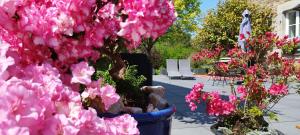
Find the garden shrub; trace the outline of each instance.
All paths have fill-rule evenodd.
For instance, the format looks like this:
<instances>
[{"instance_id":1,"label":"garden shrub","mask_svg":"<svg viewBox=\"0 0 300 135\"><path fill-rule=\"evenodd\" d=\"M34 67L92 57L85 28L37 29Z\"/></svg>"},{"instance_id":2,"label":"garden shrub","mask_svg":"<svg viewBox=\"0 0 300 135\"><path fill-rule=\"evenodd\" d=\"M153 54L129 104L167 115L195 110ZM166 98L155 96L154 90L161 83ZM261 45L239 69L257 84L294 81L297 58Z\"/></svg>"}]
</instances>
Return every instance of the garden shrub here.
<instances>
[{"instance_id":1,"label":"garden shrub","mask_svg":"<svg viewBox=\"0 0 300 135\"><path fill-rule=\"evenodd\" d=\"M254 36L264 34L265 32L272 31L272 21L274 14L272 10L267 7L263 7L257 4L251 3L246 0L227 0L227 1L219 3L216 9L210 10L205 18L203 19L202 26L197 35L193 40L192 45L198 48L214 48L219 45L220 45L227 51L232 48L233 48L236 43L238 39L240 27L240 23L242 22L242 12L247 9L251 12L250 19L251 17L252 33L250 33Z\"/></svg>"},{"instance_id":2,"label":"garden shrub","mask_svg":"<svg viewBox=\"0 0 300 135\"><path fill-rule=\"evenodd\" d=\"M188 59L190 55L194 52L194 50L193 48L189 46L177 45L170 46L162 44L157 44L155 47L158 51L162 57L162 62L163 60L162 65L164 67L166 67L166 59Z\"/></svg>"}]
</instances>

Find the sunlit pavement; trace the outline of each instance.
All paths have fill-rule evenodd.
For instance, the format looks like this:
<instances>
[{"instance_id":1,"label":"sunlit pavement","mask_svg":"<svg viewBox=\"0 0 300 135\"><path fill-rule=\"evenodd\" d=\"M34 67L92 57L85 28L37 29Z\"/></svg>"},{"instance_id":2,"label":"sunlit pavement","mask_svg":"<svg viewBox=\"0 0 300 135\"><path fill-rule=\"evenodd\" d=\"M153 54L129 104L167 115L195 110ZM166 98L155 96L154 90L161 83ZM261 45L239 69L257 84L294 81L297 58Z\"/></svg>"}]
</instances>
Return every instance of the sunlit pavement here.
<instances>
[{"instance_id":1,"label":"sunlit pavement","mask_svg":"<svg viewBox=\"0 0 300 135\"><path fill-rule=\"evenodd\" d=\"M226 98L230 93L230 88L229 84L222 84L222 82L215 82L215 86L212 86L212 80L209 80L209 77L205 76L199 76L194 80L175 80L177 79L170 80L167 76L163 75L153 75L153 85L160 85L164 86L167 90L166 97L170 104L175 104L177 111L173 118L171 134L174 135L208 135L212 134L210 131L210 126L215 122L216 118L212 117L205 114L205 105L201 104L195 112L190 111L188 106L185 101L185 95L190 91L194 84L199 82L204 83L204 91L208 92L213 91L217 91L221 94ZM277 129L285 134L290 135L300 135L300 129L296 129L296 125L300 123L300 95L296 94L294 88L300 85L295 83L291 85L290 94L283 98L272 110L277 113L279 117L279 121L269 121L271 128ZM270 83L266 83L267 86Z\"/></svg>"}]
</instances>

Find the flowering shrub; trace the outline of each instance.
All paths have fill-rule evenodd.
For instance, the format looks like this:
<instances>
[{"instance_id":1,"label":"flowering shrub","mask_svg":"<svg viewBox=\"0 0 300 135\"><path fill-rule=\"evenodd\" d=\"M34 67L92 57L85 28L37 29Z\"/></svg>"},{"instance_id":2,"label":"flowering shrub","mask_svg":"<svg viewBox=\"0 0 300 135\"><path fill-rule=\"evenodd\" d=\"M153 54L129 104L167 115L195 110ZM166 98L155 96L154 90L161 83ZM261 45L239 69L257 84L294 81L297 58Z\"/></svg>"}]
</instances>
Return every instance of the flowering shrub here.
<instances>
[{"instance_id":1,"label":"flowering shrub","mask_svg":"<svg viewBox=\"0 0 300 135\"><path fill-rule=\"evenodd\" d=\"M108 84L104 84L101 78L95 81L90 77L95 74L95 69L91 66L103 55L109 56L114 63L110 73L115 78L122 78L121 72L125 65L119 56L119 51L123 48L130 50L137 48L143 39L151 38L155 39L162 35L172 24L176 17L172 2L168 0L147 0L141 1L133 0L22 0L5 0L0 2L0 37L3 42L0 46L0 99L2 103L0 107L0 134L44 134L48 135L59 134L113 134L120 135L139 134L137 123L134 118L127 114L112 118L103 118L97 117L97 110L93 108L84 108L81 101L87 98L94 100L98 106L105 111L109 109L111 105L119 101L120 97L116 92L115 88Z\"/></svg>"},{"instance_id":2,"label":"flowering shrub","mask_svg":"<svg viewBox=\"0 0 300 135\"><path fill-rule=\"evenodd\" d=\"M245 133L254 130L261 130L267 126L262 118L263 114L270 114L271 117L275 115L269 110L282 98L288 94L288 78L294 76L299 76L299 71L296 71L294 66L295 60L292 58L281 57L275 50L277 48L281 49L285 46L297 44L300 42L299 38L289 39L285 37L281 38L275 34L269 32L263 35L246 39L246 46L249 50L246 52L237 47L229 51L228 55L232 59L227 63L219 64L219 68L227 74L229 70L238 68L242 69L245 74L242 74L244 80L244 84L235 88L232 82L231 94L229 97L229 101L221 98L221 97L217 92L205 93L203 90L203 84L196 84L191 91L186 97L186 102L188 102L192 111L196 110L198 104L202 102L206 103L206 109L208 114L220 117L219 126L223 126L240 133ZM218 58L216 57L207 57L207 54L214 54L212 53L207 53L207 49L195 56L196 60L202 60L202 58L197 55L203 54L203 57L212 58ZM270 78L272 78L271 86L266 88L264 82ZM216 52L216 50L212 50L211 52Z\"/></svg>"}]
</instances>

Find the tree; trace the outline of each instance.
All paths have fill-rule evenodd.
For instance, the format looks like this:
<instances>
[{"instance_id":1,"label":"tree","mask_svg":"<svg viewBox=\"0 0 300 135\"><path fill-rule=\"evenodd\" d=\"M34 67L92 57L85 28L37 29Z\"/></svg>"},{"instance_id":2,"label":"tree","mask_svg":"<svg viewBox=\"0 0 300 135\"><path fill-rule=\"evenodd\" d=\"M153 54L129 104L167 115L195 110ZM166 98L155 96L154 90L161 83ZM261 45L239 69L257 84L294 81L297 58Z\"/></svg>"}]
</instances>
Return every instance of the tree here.
<instances>
[{"instance_id":1,"label":"tree","mask_svg":"<svg viewBox=\"0 0 300 135\"><path fill-rule=\"evenodd\" d=\"M193 33L197 31L201 12L200 7L201 2L198 0L175 0L174 3L175 8L177 13L177 20L164 36L160 37L161 38L157 41L160 42L166 42L169 44L179 43L186 44L190 42L191 37L191 33Z\"/></svg>"},{"instance_id":2,"label":"tree","mask_svg":"<svg viewBox=\"0 0 300 135\"><path fill-rule=\"evenodd\" d=\"M140 51L147 55L152 62L156 59L152 58L153 51L154 51L153 47L155 44L174 45L179 45L190 46L191 44L191 33L193 33L197 31L201 10L200 9L200 5L202 3L198 0L174 0L174 4L177 14L177 19L175 23L174 23L172 27L170 27L166 34L165 34L161 37L155 40L149 39L147 39L143 41L143 45L140 47Z\"/></svg>"},{"instance_id":3,"label":"tree","mask_svg":"<svg viewBox=\"0 0 300 135\"><path fill-rule=\"evenodd\" d=\"M202 26L203 27L199 29L198 33L192 42L192 45L199 48L214 48L218 45L222 45L222 46L226 51L234 47L234 45L238 39L239 33L239 27L242 20L242 14L245 9L247 9L251 12L252 34L254 36L259 35L272 30L272 21L274 14L270 8L261 6L253 3L251 3L246 0L226 0L228 1L218 3L217 9L209 11L208 15L204 18Z\"/></svg>"}]
</instances>

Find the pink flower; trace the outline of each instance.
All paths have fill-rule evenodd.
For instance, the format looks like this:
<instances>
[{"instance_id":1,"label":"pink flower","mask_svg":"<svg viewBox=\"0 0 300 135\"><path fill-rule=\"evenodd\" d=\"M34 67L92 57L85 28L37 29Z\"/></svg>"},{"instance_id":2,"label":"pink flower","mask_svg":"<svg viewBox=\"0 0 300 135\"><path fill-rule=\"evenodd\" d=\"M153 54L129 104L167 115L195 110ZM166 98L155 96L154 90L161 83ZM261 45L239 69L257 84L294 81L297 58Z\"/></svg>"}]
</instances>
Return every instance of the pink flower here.
<instances>
[{"instance_id":1,"label":"pink flower","mask_svg":"<svg viewBox=\"0 0 300 135\"><path fill-rule=\"evenodd\" d=\"M237 97L235 95L231 94L230 96L229 94L229 101L233 103L236 103L237 101Z\"/></svg>"},{"instance_id":2,"label":"pink flower","mask_svg":"<svg viewBox=\"0 0 300 135\"><path fill-rule=\"evenodd\" d=\"M6 57L6 52L8 51L9 45L7 43L3 43L1 44L0 45L0 79L6 80L8 78L9 74L7 71L6 71L9 66L14 65L14 63L15 63L13 58L11 57Z\"/></svg>"},{"instance_id":3,"label":"pink flower","mask_svg":"<svg viewBox=\"0 0 300 135\"><path fill-rule=\"evenodd\" d=\"M189 106L191 110L191 111L195 111L197 109L197 105L193 102L189 102Z\"/></svg>"},{"instance_id":4,"label":"pink flower","mask_svg":"<svg viewBox=\"0 0 300 135\"><path fill-rule=\"evenodd\" d=\"M233 103L226 101L221 99L220 95L216 92L212 92L214 93L210 93L210 98L207 102L207 113L210 115L220 116L221 115L228 115L235 111L236 108L235 107Z\"/></svg>"},{"instance_id":5,"label":"pink flower","mask_svg":"<svg viewBox=\"0 0 300 135\"><path fill-rule=\"evenodd\" d=\"M7 135L30 135L29 128L24 127L20 127L15 126L11 127L1 127L2 131L1 129L0 134Z\"/></svg>"},{"instance_id":6,"label":"pink flower","mask_svg":"<svg viewBox=\"0 0 300 135\"><path fill-rule=\"evenodd\" d=\"M117 101L121 98L120 97L116 92L115 88L109 85L107 85L105 86L100 89L100 94L101 92L100 96L105 106L105 109L108 110L111 105L117 102L119 102Z\"/></svg>"},{"instance_id":7,"label":"pink flower","mask_svg":"<svg viewBox=\"0 0 300 135\"><path fill-rule=\"evenodd\" d=\"M218 63L218 67L219 67L221 71L226 72L228 72L229 68L229 65L224 63Z\"/></svg>"},{"instance_id":8,"label":"pink flower","mask_svg":"<svg viewBox=\"0 0 300 135\"><path fill-rule=\"evenodd\" d=\"M127 45L127 48L135 48L139 46L143 38L149 38L156 39L167 31L168 28L172 25L176 18L175 10L173 5L171 1L164 0L160 1L144 1L128 0L124 0L122 4L123 4L124 11L123 12L127 14L127 18L129 18L124 22L120 22L121 29L117 32L118 36L120 36L124 37L130 41L130 44ZM147 9L149 10L144 10Z\"/></svg>"},{"instance_id":9,"label":"pink flower","mask_svg":"<svg viewBox=\"0 0 300 135\"><path fill-rule=\"evenodd\" d=\"M292 65L296 62L294 60L290 60L287 59L283 60L283 64L282 62L283 66L282 71L282 75L286 77L290 76L292 74L293 68L294 66Z\"/></svg>"},{"instance_id":10,"label":"pink flower","mask_svg":"<svg viewBox=\"0 0 300 135\"><path fill-rule=\"evenodd\" d=\"M269 89L269 93L274 96L280 95L284 95L288 94L288 87L286 85L282 84L272 84L272 85Z\"/></svg>"},{"instance_id":11,"label":"pink flower","mask_svg":"<svg viewBox=\"0 0 300 135\"><path fill-rule=\"evenodd\" d=\"M239 38L240 40L244 40L245 39L245 35L244 34L240 34Z\"/></svg>"},{"instance_id":12,"label":"pink flower","mask_svg":"<svg viewBox=\"0 0 300 135\"><path fill-rule=\"evenodd\" d=\"M119 135L134 135L139 134L139 130L137 128L137 123L134 118L127 114L117 117L112 119L110 118L105 119L105 123L106 123L111 126L108 127L108 134Z\"/></svg>"},{"instance_id":13,"label":"pink flower","mask_svg":"<svg viewBox=\"0 0 300 135\"><path fill-rule=\"evenodd\" d=\"M247 74L256 74L257 70L258 70L256 65L254 66L252 66L247 69Z\"/></svg>"},{"instance_id":14,"label":"pink flower","mask_svg":"<svg viewBox=\"0 0 300 135\"><path fill-rule=\"evenodd\" d=\"M204 85L201 83L197 83L199 84L195 84L189 94L185 96L186 102L189 103L189 107L190 107L192 111L195 111L197 108L196 104L194 102L200 103L201 93L202 88L203 90Z\"/></svg>"},{"instance_id":15,"label":"pink flower","mask_svg":"<svg viewBox=\"0 0 300 135\"><path fill-rule=\"evenodd\" d=\"M137 127L137 122L129 115L124 115L115 118L107 119L97 117L95 110L90 108L86 111L82 106L80 96L78 92L80 84L86 85L88 96L94 97L99 95L105 104L105 110L120 99L113 87L108 85L101 87L99 82L92 82L91 77L95 71L93 67L89 66L87 61L91 60L95 62L99 59L100 55L98 50L109 42L119 41L120 36L126 40L125 45L128 49L137 48L141 43L142 39L150 38L155 39L167 31L176 18L175 10L171 1L167 0L142 1L132 0L123 0L116 3L103 0L103 4L96 14L93 12L97 4L97 0L52 0L48 1L22 0L5 0L0 2L0 39L6 42L0 46L0 94L0 122L1 134L43 134L47 135L58 134L111 134L122 135L139 134ZM70 76L69 69L71 69L72 76ZM78 60L85 60L79 63Z\"/></svg>"},{"instance_id":16,"label":"pink flower","mask_svg":"<svg viewBox=\"0 0 300 135\"><path fill-rule=\"evenodd\" d=\"M87 62L80 62L80 63L72 65L71 68L71 69L73 76L71 80L72 83L79 83L87 85L87 84L91 83L91 77L95 71L93 67L89 66Z\"/></svg>"},{"instance_id":17,"label":"pink flower","mask_svg":"<svg viewBox=\"0 0 300 135\"><path fill-rule=\"evenodd\" d=\"M245 100L245 98L247 94L246 92L247 92L245 87L241 86L238 86L237 91L240 95L241 94L240 98L241 100Z\"/></svg>"},{"instance_id":18,"label":"pink flower","mask_svg":"<svg viewBox=\"0 0 300 135\"><path fill-rule=\"evenodd\" d=\"M101 92L100 87L101 89L101 83L102 79L97 80L99 81L94 81L88 85L87 89L87 93L89 97L93 99L96 98L97 94L99 96L101 96Z\"/></svg>"}]
</instances>

